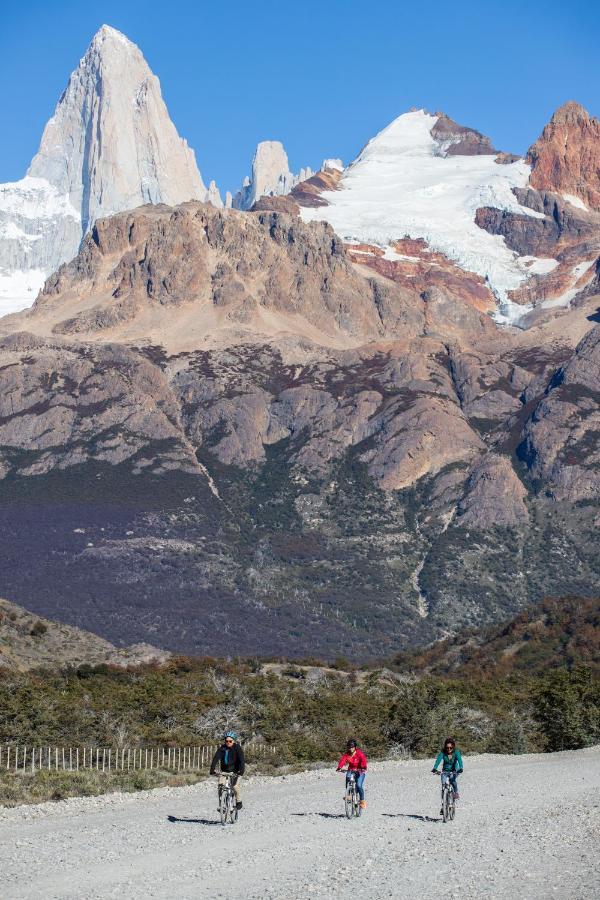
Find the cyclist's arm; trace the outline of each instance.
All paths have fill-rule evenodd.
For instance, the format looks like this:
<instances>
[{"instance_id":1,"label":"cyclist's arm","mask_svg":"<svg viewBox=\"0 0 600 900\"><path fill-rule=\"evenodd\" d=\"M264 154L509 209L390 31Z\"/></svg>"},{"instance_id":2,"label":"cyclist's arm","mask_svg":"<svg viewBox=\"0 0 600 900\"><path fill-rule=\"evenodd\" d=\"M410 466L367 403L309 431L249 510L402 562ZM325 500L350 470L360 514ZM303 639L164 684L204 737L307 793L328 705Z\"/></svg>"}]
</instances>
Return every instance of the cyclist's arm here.
<instances>
[{"instance_id":1,"label":"cyclist's arm","mask_svg":"<svg viewBox=\"0 0 600 900\"><path fill-rule=\"evenodd\" d=\"M221 748L218 748L215 754L211 763L210 770L211 775L217 774L216 768L222 757L222 753Z\"/></svg>"},{"instance_id":2,"label":"cyclist's arm","mask_svg":"<svg viewBox=\"0 0 600 900\"><path fill-rule=\"evenodd\" d=\"M458 768L462 771L464 768L463 762L461 754L459 750L456 750L455 753L456 757L456 761L458 764Z\"/></svg>"},{"instance_id":3,"label":"cyclist's arm","mask_svg":"<svg viewBox=\"0 0 600 900\"><path fill-rule=\"evenodd\" d=\"M443 753L440 752L437 757L434 764L432 772L433 771L435 771L443 759Z\"/></svg>"},{"instance_id":4,"label":"cyclist's arm","mask_svg":"<svg viewBox=\"0 0 600 900\"><path fill-rule=\"evenodd\" d=\"M245 772L245 758L243 750L241 746L238 749L238 772L239 776L243 776Z\"/></svg>"},{"instance_id":5,"label":"cyclist's arm","mask_svg":"<svg viewBox=\"0 0 600 900\"><path fill-rule=\"evenodd\" d=\"M342 771L344 766L348 763L348 758L347 754L344 754L340 759L337 766L337 771Z\"/></svg>"}]
</instances>

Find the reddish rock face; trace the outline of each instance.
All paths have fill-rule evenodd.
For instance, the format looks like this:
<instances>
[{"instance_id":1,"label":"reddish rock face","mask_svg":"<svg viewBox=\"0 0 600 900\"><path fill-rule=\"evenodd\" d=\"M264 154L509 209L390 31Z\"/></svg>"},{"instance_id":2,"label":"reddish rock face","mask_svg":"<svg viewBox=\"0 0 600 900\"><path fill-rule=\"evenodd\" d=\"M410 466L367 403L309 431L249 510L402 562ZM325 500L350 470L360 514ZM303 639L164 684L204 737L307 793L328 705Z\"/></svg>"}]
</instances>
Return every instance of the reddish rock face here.
<instances>
[{"instance_id":1,"label":"reddish rock face","mask_svg":"<svg viewBox=\"0 0 600 900\"><path fill-rule=\"evenodd\" d=\"M343 173L337 170L326 170L317 172L314 176L295 186L291 192L291 196L295 199L300 206L309 207L327 206L327 201L320 196L325 191L337 190Z\"/></svg>"},{"instance_id":2,"label":"reddish rock face","mask_svg":"<svg viewBox=\"0 0 600 900\"><path fill-rule=\"evenodd\" d=\"M404 238L394 242L392 249L405 258L397 260L386 259L381 248L365 244L351 245L347 247L348 256L355 262L372 269L381 275L406 289L419 295L440 288L448 297L465 302L479 312L487 313L495 309L495 299L490 289L481 277L473 273L462 270L444 255L430 250L426 241L421 239Z\"/></svg>"},{"instance_id":3,"label":"reddish rock face","mask_svg":"<svg viewBox=\"0 0 600 900\"><path fill-rule=\"evenodd\" d=\"M557 193L567 193L579 198L591 209L600 210L600 120L592 116L580 105L572 101L565 104L556 111L538 139L529 150L526 158L533 168L530 180L532 187Z\"/></svg>"}]
</instances>

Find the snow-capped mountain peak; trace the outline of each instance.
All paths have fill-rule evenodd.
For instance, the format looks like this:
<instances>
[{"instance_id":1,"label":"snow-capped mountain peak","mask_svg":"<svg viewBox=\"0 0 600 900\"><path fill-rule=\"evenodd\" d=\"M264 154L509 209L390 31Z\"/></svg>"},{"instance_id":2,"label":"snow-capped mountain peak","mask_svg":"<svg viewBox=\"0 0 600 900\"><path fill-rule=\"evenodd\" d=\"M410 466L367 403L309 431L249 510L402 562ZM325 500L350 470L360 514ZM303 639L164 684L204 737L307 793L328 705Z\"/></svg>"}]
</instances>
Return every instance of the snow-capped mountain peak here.
<instances>
[{"instance_id":1,"label":"snow-capped mountain peak","mask_svg":"<svg viewBox=\"0 0 600 900\"><path fill-rule=\"evenodd\" d=\"M0 313L19 309L32 303L45 277L76 254L82 238L98 218L148 203L177 204L194 198L222 205L219 193L214 184L207 190L198 170L193 151L178 134L162 98L158 78L152 73L139 48L118 30L103 24L80 61L43 132L39 148L23 181L0 186Z\"/></svg>"},{"instance_id":2,"label":"snow-capped mountain peak","mask_svg":"<svg viewBox=\"0 0 600 900\"><path fill-rule=\"evenodd\" d=\"M462 268L485 279L506 311L511 311L507 292L518 288L527 277L527 269L500 236L483 231L475 222L475 211L481 207L490 206L531 216L541 215L519 205L512 188L526 186L531 169L522 159L499 165L498 156L487 139L470 129L465 129L443 116L443 128L436 128L442 116L419 109L399 116L367 143L357 158L345 170L336 190L324 192L321 196L327 205L301 210L304 220L326 219L345 241L383 247L390 254L390 244L405 237L424 239L430 250L441 253Z\"/></svg>"}]
</instances>

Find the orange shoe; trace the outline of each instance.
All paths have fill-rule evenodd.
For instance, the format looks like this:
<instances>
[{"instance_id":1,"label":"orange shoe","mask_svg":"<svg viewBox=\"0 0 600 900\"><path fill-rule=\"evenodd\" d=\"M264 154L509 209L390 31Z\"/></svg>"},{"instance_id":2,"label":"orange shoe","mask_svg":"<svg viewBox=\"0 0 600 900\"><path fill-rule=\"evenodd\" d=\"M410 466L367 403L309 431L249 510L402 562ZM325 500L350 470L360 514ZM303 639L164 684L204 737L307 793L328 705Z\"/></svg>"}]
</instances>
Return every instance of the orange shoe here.
<instances>
[{"instance_id":1,"label":"orange shoe","mask_svg":"<svg viewBox=\"0 0 600 900\"><path fill-rule=\"evenodd\" d=\"M366 801L365 800L361 800L360 803L360 808L364 811L367 807Z\"/></svg>"}]
</instances>

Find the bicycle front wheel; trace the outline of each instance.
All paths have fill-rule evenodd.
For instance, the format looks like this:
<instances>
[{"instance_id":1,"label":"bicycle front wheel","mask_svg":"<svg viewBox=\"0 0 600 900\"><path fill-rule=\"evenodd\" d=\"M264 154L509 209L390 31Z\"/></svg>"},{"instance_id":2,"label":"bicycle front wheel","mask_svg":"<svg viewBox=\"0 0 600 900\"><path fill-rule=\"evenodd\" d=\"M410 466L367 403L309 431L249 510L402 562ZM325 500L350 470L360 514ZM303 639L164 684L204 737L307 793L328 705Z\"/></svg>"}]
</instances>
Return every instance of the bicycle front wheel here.
<instances>
[{"instance_id":1,"label":"bicycle front wheel","mask_svg":"<svg viewBox=\"0 0 600 900\"><path fill-rule=\"evenodd\" d=\"M360 817L362 813L362 809L360 803L359 795L356 793L354 796L354 813L356 817Z\"/></svg>"},{"instance_id":2,"label":"bicycle front wheel","mask_svg":"<svg viewBox=\"0 0 600 900\"><path fill-rule=\"evenodd\" d=\"M238 811L236 806L236 802L235 795L230 795L229 814L229 818L232 825L236 823L238 816Z\"/></svg>"},{"instance_id":3,"label":"bicycle front wheel","mask_svg":"<svg viewBox=\"0 0 600 900\"><path fill-rule=\"evenodd\" d=\"M224 827L227 823L228 813L228 797L227 793L224 789L220 794L219 803L220 822Z\"/></svg>"},{"instance_id":4,"label":"bicycle front wheel","mask_svg":"<svg viewBox=\"0 0 600 900\"><path fill-rule=\"evenodd\" d=\"M345 798L345 813L347 818L351 819L353 815L353 803L354 795L352 791L348 789Z\"/></svg>"},{"instance_id":5,"label":"bicycle front wheel","mask_svg":"<svg viewBox=\"0 0 600 900\"><path fill-rule=\"evenodd\" d=\"M446 789L443 794L442 803L442 811L443 819L444 823L448 822L450 817L450 806L449 793Z\"/></svg>"}]
</instances>

